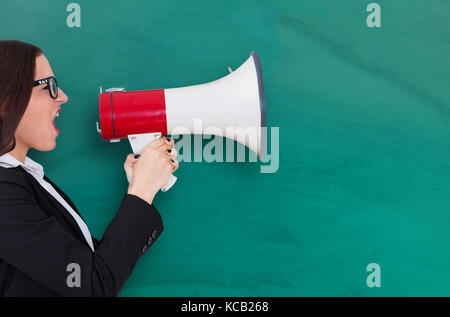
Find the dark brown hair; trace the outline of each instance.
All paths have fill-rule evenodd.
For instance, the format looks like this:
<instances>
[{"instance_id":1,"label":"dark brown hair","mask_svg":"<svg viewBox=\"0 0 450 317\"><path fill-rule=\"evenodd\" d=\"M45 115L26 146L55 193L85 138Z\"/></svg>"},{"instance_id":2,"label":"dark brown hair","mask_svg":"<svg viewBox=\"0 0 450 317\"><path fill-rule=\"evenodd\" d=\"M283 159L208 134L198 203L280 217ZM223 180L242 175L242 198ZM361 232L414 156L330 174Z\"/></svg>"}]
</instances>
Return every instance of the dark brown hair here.
<instances>
[{"instance_id":1,"label":"dark brown hair","mask_svg":"<svg viewBox=\"0 0 450 317\"><path fill-rule=\"evenodd\" d=\"M14 135L18 125L28 105L32 92L35 73L36 62L36 57L42 55L42 50L31 44L13 40L0 40L0 156L14 149L16 144Z\"/></svg>"}]
</instances>

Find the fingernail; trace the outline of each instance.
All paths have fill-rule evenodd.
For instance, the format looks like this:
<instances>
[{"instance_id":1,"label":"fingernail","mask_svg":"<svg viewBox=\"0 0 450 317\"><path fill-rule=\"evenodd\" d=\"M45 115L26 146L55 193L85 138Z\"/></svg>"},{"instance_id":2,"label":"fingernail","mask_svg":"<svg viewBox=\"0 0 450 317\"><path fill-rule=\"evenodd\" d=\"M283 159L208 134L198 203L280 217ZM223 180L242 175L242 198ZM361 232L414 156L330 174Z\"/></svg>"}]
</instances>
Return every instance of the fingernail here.
<instances>
[{"instance_id":1,"label":"fingernail","mask_svg":"<svg viewBox=\"0 0 450 317\"><path fill-rule=\"evenodd\" d=\"M133 156L135 157L133 158L138 159L140 156L140 154L138 154Z\"/></svg>"}]
</instances>

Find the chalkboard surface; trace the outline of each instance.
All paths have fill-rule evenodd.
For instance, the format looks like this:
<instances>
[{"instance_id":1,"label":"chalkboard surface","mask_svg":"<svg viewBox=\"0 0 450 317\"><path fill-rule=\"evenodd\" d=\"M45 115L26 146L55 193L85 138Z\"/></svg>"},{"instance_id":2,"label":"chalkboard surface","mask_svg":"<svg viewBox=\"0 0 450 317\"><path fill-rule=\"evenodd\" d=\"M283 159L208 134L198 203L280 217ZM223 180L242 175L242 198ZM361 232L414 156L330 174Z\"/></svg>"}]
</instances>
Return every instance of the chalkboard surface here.
<instances>
[{"instance_id":1,"label":"chalkboard surface","mask_svg":"<svg viewBox=\"0 0 450 317\"><path fill-rule=\"evenodd\" d=\"M95 237L99 239L117 210L128 185L122 164L131 150L129 142L108 143L97 132L99 87L124 87L128 90L167 88L204 83L226 76L228 66L235 70L255 50L259 55L264 79L269 146L279 140L279 169L274 173L260 173L263 162L181 162L177 172L178 182L167 192L158 194L154 202L164 219L165 231L138 263L119 296L450 296L450 228L450 23L450 2L440 0L417 0L377 1L381 10L381 27L368 27L368 1L354 0L289 1L239 0L217 1L97 1L79 0L80 26L70 26L70 1L17 1L0 2L0 38L31 42L44 50L61 87L70 98L56 122L60 132L55 150L48 152L29 151L29 156L44 166L46 175L62 188L74 201ZM370 287L371 262L379 265L379 287ZM279 127L278 136L270 132L270 127Z\"/></svg>"}]
</instances>

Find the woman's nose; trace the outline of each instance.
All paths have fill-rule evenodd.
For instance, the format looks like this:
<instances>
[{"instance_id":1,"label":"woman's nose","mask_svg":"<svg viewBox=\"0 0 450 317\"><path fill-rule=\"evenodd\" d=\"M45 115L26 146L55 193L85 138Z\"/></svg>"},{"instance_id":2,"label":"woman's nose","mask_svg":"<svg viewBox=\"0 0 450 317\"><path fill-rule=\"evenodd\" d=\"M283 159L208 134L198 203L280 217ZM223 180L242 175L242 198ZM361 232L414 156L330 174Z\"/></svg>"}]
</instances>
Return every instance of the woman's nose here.
<instances>
[{"instance_id":1,"label":"woman's nose","mask_svg":"<svg viewBox=\"0 0 450 317\"><path fill-rule=\"evenodd\" d=\"M68 97L61 88L57 88L59 89L57 101L63 104L64 103L66 103L69 99Z\"/></svg>"}]
</instances>

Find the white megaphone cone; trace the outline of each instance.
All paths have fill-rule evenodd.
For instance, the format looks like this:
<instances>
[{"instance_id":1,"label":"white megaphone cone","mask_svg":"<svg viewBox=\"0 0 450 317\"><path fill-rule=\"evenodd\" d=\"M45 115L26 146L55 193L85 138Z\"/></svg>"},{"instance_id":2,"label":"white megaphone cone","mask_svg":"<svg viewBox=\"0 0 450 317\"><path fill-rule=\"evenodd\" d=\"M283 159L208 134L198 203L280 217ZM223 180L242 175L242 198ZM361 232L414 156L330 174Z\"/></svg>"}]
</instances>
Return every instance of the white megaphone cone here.
<instances>
[{"instance_id":1,"label":"white megaphone cone","mask_svg":"<svg viewBox=\"0 0 450 317\"><path fill-rule=\"evenodd\" d=\"M100 93L99 97L101 130L97 128L104 140L117 141L127 136L136 155L157 136L172 134L212 134L233 139L247 146L261 158L266 154L266 117L264 91L262 73L259 59L256 53L252 52L249 57L240 67L223 78L203 84L177 88L136 91L126 91L114 88ZM177 179L173 176L162 190L168 190ZM206 131L197 131L196 120L201 120ZM181 127L184 132L179 133Z\"/></svg>"},{"instance_id":2,"label":"white megaphone cone","mask_svg":"<svg viewBox=\"0 0 450 317\"><path fill-rule=\"evenodd\" d=\"M187 127L191 133L198 133L194 128L195 119L201 119L204 126L218 127L216 135L227 137L242 143L263 158L266 150L266 135L262 128L266 126L264 93L262 75L258 57L256 53L252 52L249 58L236 70L222 78L208 83L180 88L165 89L167 128L169 135L179 127ZM253 132L257 132L257 139L251 136ZM241 132L237 129L228 129L242 127Z\"/></svg>"}]
</instances>

